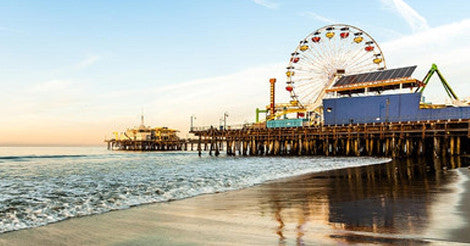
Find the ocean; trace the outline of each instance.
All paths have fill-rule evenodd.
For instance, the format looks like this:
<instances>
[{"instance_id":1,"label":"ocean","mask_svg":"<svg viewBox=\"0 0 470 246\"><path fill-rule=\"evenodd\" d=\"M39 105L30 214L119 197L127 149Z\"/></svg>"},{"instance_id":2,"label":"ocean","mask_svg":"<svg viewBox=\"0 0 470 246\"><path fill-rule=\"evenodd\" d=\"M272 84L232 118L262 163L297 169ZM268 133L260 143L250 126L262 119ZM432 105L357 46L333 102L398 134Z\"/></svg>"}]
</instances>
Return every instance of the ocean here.
<instances>
[{"instance_id":1,"label":"ocean","mask_svg":"<svg viewBox=\"0 0 470 246\"><path fill-rule=\"evenodd\" d=\"M205 155L199 158L196 152L112 152L102 147L0 147L0 233L41 226L71 218L103 213L114 210L118 210L149 203L165 202L207 194L247 188L268 181L315 172L383 163L391 160L387 158L357 157L231 157L224 156L212 157Z\"/></svg>"}]
</instances>

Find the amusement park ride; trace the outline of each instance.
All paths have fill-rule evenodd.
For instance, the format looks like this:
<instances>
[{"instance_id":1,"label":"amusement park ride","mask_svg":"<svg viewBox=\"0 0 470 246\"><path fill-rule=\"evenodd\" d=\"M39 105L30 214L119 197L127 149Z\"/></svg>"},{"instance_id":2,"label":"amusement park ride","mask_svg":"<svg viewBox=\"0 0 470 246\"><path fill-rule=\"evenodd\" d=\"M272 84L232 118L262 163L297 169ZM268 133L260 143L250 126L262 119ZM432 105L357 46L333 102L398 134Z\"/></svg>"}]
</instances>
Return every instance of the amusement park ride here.
<instances>
[{"instance_id":1,"label":"amusement park ride","mask_svg":"<svg viewBox=\"0 0 470 246\"><path fill-rule=\"evenodd\" d=\"M419 94L419 100L421 101L421 94L425 88L433 74L437 73L444 87L447 94L452 100L454 105L463 106L470 105L467 101L459 100L434 63L432 67L422 81L411 78L416 66L393 69L387 69L385 59L380 47L374 39L364 31L354 26L342 24L323 26L302 39L297 47L291 55L286 72L287 79L285 88L290 95L290 103L275 103L275 87L276 79L270 79L270 103L265 110L256 109L256 121L260 123L260 113L266 113L265 120L268 126L273 125L273 122L290 119L296 119L299 123L294 126L307 125L317 125L324 122L324 114L329 111L323 107L323 100L329 98L336 98L349 97L353 94L365 96L380 95L386 91L416 88L415 94ZM438 108L443 106L426 104L422 101L419 108Z\"/></svg>"},{"instance_id":2,"label":"amusement park ride","mask_svg":"<svg viewBox=\"0 0 470 246\"><path fill-rule=\"evenodd\" d=\"M209 144L209 156L215 149L215 156L219 154L219 147L225 143L227 155L280 155L347 155L389 156L393 158L401 156L422 156L431 154L435 157L457 155L470 153L470 106L468 102L458 98L434 64L422 81L411 77L417 66L388 69L382 51L373 38L361 29L348 25L330 25L321 28L302 39L290 58L286 73L287 78L286 89L291 97L289 103L276 103L275 87L276 79L270 79L270 104L263 109L256 109L256 124L245 124L241 127L217 128L209 127L190 130L198 138L197 142L199 155ZM452 103L438 105L425 102L422 93L435 72L439 77ZM265 114L265 118L260 120L260 113Z\"/></svg>"}]
</instances>

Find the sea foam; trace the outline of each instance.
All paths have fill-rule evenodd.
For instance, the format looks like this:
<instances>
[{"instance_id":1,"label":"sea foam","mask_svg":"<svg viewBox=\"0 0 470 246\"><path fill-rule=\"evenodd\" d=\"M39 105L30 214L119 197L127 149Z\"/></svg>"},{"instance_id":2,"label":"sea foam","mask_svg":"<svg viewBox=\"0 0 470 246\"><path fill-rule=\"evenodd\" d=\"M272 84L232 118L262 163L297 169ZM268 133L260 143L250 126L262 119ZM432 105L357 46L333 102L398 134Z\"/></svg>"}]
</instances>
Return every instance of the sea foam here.
<instances>
[{"instance_id":1,"label":"sea foam","mask_svg":"<svg viewBox=\"0 0 470 246\"><path fill-rule=\"evenodd\" d=\"M0 232L4 232L40 226L74 217L96 214L143 204L168 201L187 198L203 194L228 191L245 188L268 181L314 172L382 163L391 160L382 158L314 157L199 157L194 153L114 153L95 155L58 155L38 158L22 156L20 163L14 158L2 158L3 162L0 166Z\"/></svg>"}]
</instances>

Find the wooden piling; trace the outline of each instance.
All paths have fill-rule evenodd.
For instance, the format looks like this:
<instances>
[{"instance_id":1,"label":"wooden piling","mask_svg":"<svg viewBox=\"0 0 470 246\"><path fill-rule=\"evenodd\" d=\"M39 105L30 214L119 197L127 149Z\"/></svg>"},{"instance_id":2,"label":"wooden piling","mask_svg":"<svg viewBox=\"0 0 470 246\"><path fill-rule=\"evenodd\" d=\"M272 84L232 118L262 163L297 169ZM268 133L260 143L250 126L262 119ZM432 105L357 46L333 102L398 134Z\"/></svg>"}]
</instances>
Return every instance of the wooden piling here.
<instances>
[{"instance_id":1,"label":"wooden piling","mask_svg":"<svg viewBox=\"0 0 470 246\"><path fill-rule=\"evenodd\" d=\"M312 155L319 154L323 155L388 156L392 157L426 155L428 150L435 156L455 155L468 154L470 150L468 125L470 125L469 121L449 121L443 122L430 121L415 123L411 122L397 123L387 123L362 125L357 124L342 126L312 126L293 128L248 128L233 130L226 130L220 131L216 129L191 132L199 137L198 145L204 144L206 149L210 147L209 155L226 148L227 155L234 155L238 149L239 155ZM154 144L150 145L140 144L120 144L109 143L110 150L117 146L124 146L128 149L140 149L144 150L155 149L173 149L190 148L185 144Z\"/></svg>"}]
</instances>

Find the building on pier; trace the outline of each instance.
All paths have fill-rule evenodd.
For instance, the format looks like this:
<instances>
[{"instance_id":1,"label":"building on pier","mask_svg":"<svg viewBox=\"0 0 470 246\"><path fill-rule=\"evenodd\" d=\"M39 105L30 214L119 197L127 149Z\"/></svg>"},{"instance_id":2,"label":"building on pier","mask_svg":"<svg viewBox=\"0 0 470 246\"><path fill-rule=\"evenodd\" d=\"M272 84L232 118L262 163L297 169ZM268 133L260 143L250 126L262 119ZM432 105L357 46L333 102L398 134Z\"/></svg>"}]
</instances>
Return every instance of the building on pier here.
<instances>
[{"instance_id":1,"label":"building on pier","mask_svg":"<svg viewBox=\"0 0 470 246\"><path fill-rule=\"evenodd\" d=\"M155 127L145 126L144 121L144 117L142 114L140 127L130 128L123 132L113 132L113 139L105 140L108 144L108 149L127 150L136 150L140 151L155 150L181 150L186 142L178 137L177 130L166 127Z\"/></svg>"},{"instance_id":2,"label":"building on pier","mask_svg":"<svg viewBox=\"0 0 470 246\"><path fill-rule=\"evenodd\" d=\"M467 102L460 100L452 90L440 73L441 81L452 102L448 104L433 104L425 102L422 93L433 71L438 71L434 64L423 82L413 78L411 76L416 66L385 70L346 76L342 77L330 88L325 91L331 95L331 97L323 99L323 111L324 125L338 125L345 124L414 121L470 119L470 107Z\"/></svg>"}]
</instances>

